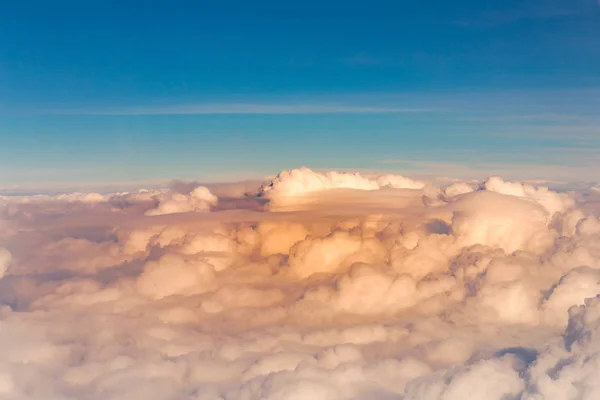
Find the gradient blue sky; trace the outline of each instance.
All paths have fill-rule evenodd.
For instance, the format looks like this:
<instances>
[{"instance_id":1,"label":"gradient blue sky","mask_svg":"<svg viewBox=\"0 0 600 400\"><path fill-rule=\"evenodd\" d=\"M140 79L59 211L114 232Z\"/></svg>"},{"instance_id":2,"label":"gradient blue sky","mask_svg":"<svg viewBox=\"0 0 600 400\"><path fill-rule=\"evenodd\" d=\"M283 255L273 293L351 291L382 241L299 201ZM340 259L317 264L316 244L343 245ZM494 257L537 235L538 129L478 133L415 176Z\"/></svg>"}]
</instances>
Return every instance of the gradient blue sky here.
<instances>
[{"instance_id":1,"label":"gradient blue sky","mask_svg":"<svg viewBox=\"0 0 600 400\"><path fill-rule=\"evenodd\" d=\"M2 2L0 13L0 190L50 186L158 181L173 178L217 180L259 176L302 165L318 168L393 170L417 174L449 174L475 170L493 173L516 169L530 172L528 178L547 178L556 173L560 179L600 180L600 7L595 0L389 1L63 1Z\"/></svg>"}]
</instances>

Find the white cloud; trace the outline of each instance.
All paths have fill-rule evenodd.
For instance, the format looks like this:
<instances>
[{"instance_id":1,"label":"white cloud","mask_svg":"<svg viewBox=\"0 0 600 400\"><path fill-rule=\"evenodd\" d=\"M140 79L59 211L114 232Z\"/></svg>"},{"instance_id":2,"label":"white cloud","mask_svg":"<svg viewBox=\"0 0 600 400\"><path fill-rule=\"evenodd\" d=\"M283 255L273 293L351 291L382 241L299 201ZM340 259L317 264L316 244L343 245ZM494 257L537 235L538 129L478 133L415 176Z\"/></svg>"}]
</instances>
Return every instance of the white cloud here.
<instances>
[{"instance_id":1,"label":"white cloud","mask_svg":"<svg viewBox=\"0 0 600 400\"><path fill-rule=\"evenodd\" d=\"M405 189L422 189L426 183L401 176L388 174L368 177L357 173L350 173L331 171L324 173L315 172L305 167L282 172L260 188L259 195L269 199L272 208L302 204L310 204L315 200L312 196L333 189L349 189L365 191L379 190L384 188Z\"/></svg>"},{"instance_id":2,"label":"white cloud","mask_svg":"<svg viewBox=\"0 0 600 400\"><path fill-rule=\"evenodd\" d=\"M557 212L564 212L574 205L574 200L566 194L560 194L550 190L546 187L540 186L536 187L530 184L525 184L518 182L508 182L499 177L491 177L484 182L483 187L486 190L528 199L539 204L547 210L550 216Z\"/></svg>"},{"instance_id":3,"label":"white cloud","mask_svg":"<svg viewBox=\"0 0 600 400\"><path fill-rule=\"evenodd\" d=\"M0 279L5 275L11 262L12 257L10 252L4 248L0 248Z\"/></svg>"},{"instance_id":4,"label":"white cloud","mask_svg":"<svg viewBox=\"0 0 600 400\"><path fill-rule=\"evenodd\" d=\"M147 211L146 215L160 215L185 212L197 212L208 211L217 204L218 200L217 197L212 194L209 189L203 186L200 186L192 190L193 191L188 195L174 192L166 193L162 193L155 197L159 203L157 208Z\"/></svg>"},{"instance_id":5,"label":"white cloud","mask_svg":"<svg viewBox=\"0 0 600 400\"><path fill-rule=\"evenodd\" d=\"M192 399L196 400L313 399L365 400L370 399L541 399L596 398L600 391L597 378L600 300L589 300L600 294L600 214L596 196L585 193L559 193L532 183L508 182L496 177L480 182L456 182L443 187L402 177L333 172L317 173L305 168L283 172L257 192L272 205L295 204L310 199L310 206L277 213L255 208L260 199L241 197L222 204L211 190L190 183L170 190L144 190L135 193L87 194L2 199L0 224L0 397L10 399Z\"/></svg>"}]
</instances>

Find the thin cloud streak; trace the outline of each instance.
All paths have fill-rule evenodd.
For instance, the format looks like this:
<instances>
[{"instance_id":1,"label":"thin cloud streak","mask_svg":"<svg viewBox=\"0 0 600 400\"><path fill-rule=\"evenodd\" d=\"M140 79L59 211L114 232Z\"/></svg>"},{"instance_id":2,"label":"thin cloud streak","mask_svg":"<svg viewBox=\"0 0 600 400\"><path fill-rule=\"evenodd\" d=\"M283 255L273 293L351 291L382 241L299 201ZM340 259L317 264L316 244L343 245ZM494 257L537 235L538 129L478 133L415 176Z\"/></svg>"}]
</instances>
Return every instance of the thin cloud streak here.
<instances>
[{"instance_id":1,"label":"thin cloud streak","mask_svg":"<svg viewBox=\"0 0 600 400\"><path fill-rule=\"evenodd\" d=\"M585 123L594 122L600 122L600 118L595 115L573 114L545 113L540 113L536 114L518 114L482 115L468 116L455 118L456 120L465 121L481 122L498 121L506 122L517 121L530 121L553 122L561 122L565 121L570 122L581 122Z\"/></svg>"},{"instance_id":2,"label":"thin cloud streak","mask_svg":"<svg viewBox=\"0 0 600 400\"><path fill-rule=\"evenodd\" d=\"M502 176L508 179L535 180L544 180L574 183L587 182L600 182L600 160L587 160L577 164L573 163L537 162L530 162L524 161L508 163L475 161L457 162L416 161L400 159L396 160L388 159L379 161L379 165L397 165L392 171L396 173L403 173L416 178L427 179L434 177L439 178L441 173L446 177L450 176L462 179L470 179L479 180L493 175Z\"/></svg>"},{"instance_id":3,"label":"thin cloud streak","mask_svg":"<svg viewBox=\"0 0 600 400\"><path fill-rule=\"evenodd\" d=\"M137 107L113 109L90 109L56 110L47 112L52 114L77 115L220 115L250 114L259 115L279 115L302 114L355 114L412 113L431 112L431 109L421 108L379 107L338 105L333 104L327 105L311 105L307 104L289 105L255 104L204 104L169 106L143 107Z\"/></svg>"}]
</instances>

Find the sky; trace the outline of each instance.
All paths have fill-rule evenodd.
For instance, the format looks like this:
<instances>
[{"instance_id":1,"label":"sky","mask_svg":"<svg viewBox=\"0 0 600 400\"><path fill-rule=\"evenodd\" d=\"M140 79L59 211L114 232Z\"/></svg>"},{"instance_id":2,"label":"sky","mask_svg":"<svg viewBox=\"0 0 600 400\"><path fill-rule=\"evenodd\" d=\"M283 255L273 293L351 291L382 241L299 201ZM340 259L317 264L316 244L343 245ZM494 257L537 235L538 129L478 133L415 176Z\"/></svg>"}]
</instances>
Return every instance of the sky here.
<instances>
[{"instance_id":1,"label":"sky","mask_svg":"<svg viewBox=\"0 0 600 400\"><path fill-rule=\"evenodd\" d=\"M600 3L596 0L379 1L79 0L0 0L0 399L124 400L403 400L600 399Z\"/></svg>"},{"instance_id":2,"label":"sky","mask_svg":"<svg viewBox=\"0 0 600 400\"><path fill-rule=\"evenodd\" d=\"M391 170L415 175L524 174L528 178L600 181L600 115L600 7L595 0L467 1L361 1L254 1L37 1L3 2L0 14L0 189L5 190L150 182L179 178L212 181L254 178L305 165L317 169Z\"/></svg>"}]
</instances>

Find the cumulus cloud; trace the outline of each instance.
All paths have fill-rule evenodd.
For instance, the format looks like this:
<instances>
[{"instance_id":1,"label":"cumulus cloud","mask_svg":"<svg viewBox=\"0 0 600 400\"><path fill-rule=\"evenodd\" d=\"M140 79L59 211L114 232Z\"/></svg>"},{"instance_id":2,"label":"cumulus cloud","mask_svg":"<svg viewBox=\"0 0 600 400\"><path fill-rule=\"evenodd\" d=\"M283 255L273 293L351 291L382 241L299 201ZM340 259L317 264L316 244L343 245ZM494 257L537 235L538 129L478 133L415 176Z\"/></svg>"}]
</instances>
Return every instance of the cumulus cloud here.
<instances>
[{"instance_id":1,"label":"cumulus cloud","mask_svg":"<svg viewBox=\"0 0 600 400\"><path fill-rule=\"evenodd\" d=\"M307 202L311 202L309 195L333 189L350 189L366 191L378 190L383 188L406 189L421 189L425 186L424 182L414 180L402 176L389 174L370 177L364 176L358 173L346 173L334 171L323 173L315 172L305 167L282 172L269 182L260 188L259 195L269 199L273 207Z\"/></svg>"},{"instance_id":2,"label":"cumulus cloud","mask_svg":"<svg viewBox=\"0 0 600 400\"><path fill-rule=\"evenodd\" d=\"M175 192L162 193L156 197L159 203L157 207L146 212L146 215L152 216L186 212L199 212L208 211L217 204L218 198L211 193L209 189L203 186L200 186L192 190L188 195Z\"/></svg>"},{"instance_id":3,"label":"cumulus cloud","mask_svg":"<svg viewBox=\"0 0 600 400\"><path fill-rule=\"evenodd\" d=\"M552 243L554 233L546 227L549 221L547 213L539 205L521 198L488 192L479 191L465 196L455 203L456 210L452 220L452 229L454 233L464 246L479 244L502 249L509 253L519 250L527 250L537 254L544 252Z\"/></svg>"},{"instance_id":4,"label":"cumulus cloud","mask_svg":"<svg viewBox=\"0 0 600 400\"><path fill-rule=\"evenodd\" d=\"M72 203L72 202L93 203L103 202L107 201L110 195L105 195L98 193L82 193L76 192L74 193L70 193L55 195L56 196L48 195L18 196L0 196L0 201L15 203L45 203L55 201L60 201Z\"/></svg>"},{"instance_id":5,"label":"cumulus cloud","mask_svg":"<svg viewBox=\"0 0 600 400\"><path fill-rule=\"evenodd\" d=\"M505 181L499 177L491 177L483 183L483 187L486 190L508 195L524 198L530 200L539 204L547 210L550 216L557 212L563 212L573 206L574 202L572 198L567 194L554 192L543 186L538 187L528 184L517 182L509 182Z\"/></svg>"},{"instance_id":6,"label":"cumulus cloud","mask_svg":"<svg viewBox=\"0 0 600 400\"><path fill-rule=\"evenodd\" d=\"M395 175L371 175L330 171L323 174L304 168L283 172L256 190L210 187L178 182L172 188L125 193L18 197L0 198L0 397L8 399L133 399L245 400L490 399L591 399L600 396L597 374L600 349L600 210L592 193L556 192L544 187L492 177L482 182L454 182L443 187Z\"/></svg>"},{"instance_id":7,"label":"cumulus cloud","mask_svg":"<svg viewBox=\"0 0 600 400\"><path fill-rule=\"evenodd\" d=\"M137 279L136 284L136 288L141 294L158 299L173 295L177 295L201 293L210 289L214 284L214 267L206 261L202 260L192 262L186 261L183 257L176 255L168 254L156 261L152 261L144 265L143 271Z\"/></svg>"},{"instance_id":8,"label":"cumulus cloud","mask_svg":"<svg viewBox=\"0 0 600 400\"><path fill-rule=\"evenodd\" d=\"M4 248L0 248L0 279L6 274L12 258L11 254L8 250Z\"/></svg>"}]
</instances>

